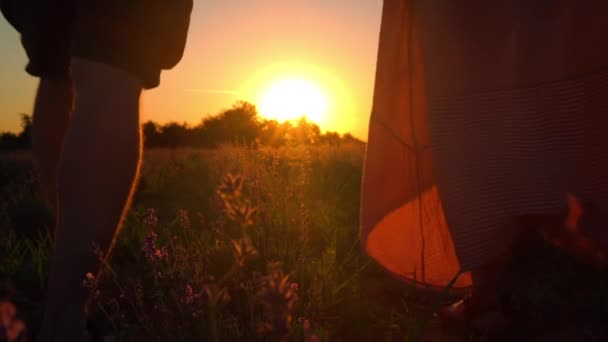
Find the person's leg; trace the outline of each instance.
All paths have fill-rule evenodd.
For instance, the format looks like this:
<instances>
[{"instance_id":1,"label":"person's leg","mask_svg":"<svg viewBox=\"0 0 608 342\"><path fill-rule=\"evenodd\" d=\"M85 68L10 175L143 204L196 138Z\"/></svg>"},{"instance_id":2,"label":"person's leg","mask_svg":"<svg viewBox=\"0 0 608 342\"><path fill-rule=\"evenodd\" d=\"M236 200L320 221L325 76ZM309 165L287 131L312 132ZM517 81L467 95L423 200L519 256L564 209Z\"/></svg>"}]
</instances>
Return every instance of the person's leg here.
<instances>
[{"instance_id":1,"label":"person's leg","mask_svg":"<svg viewBox=\"0 0 608 342\"><path fill-rule=\"evenodd\" d=\"M12 26L19 32L24 50L28 60L26 71L32 76L40 78L33 110L33 116L32 139L34 159L38 167L43 198L53 207L56 201L57 175L57 169L64 137L66 133L73 104L73 87L69 67L69 39L71 23L69 9L71 5L68 0L54 1L56 2L42 1L35 2L16 0L0 0L0 10Z\"/></svg>"},{"instance_id":2,"label":"person's leg","mask_svg":"<svg viewBox=\"0 0 608 342\"><path fill-rule=\"evenodd\" d=\"M470 304L474 312L477 313L500 308L500 300L498 292L498 285L499 277L505 266L504 262L494 262L496 263L489 264L472 271L473 286L471 296Z\"/></svg>"},{"instance_id":3,"label":"person's leg","mask_svg":"<svg viewBox=\"0 0 608 342\"><path fill-rule=\"evenodd\" d=\"M59 161L64 139L66 134L73 106L73 86L71 78L59 79L42 78L39 83L33 113L32 139L34 158L37 164L39 173L41 190L45 200L55 209L57 192L57 182Z\"/></svg>"},{"instance_id":4,"label":"person's leg","mask_svg":"<svg viewBox=\"0 0 608 342\"><path fill-rule=\"evenodd\" d=\"M40 341L74 341L82 339L84 329L85 305L90 291L82 285L87 271L97 275L100 263L92 248L96 243L104 253L108 253L130 200L138 173L141 153L141 144L139 118L139 101L143 83L131 74L116 68L83 59L72 58L72 68L76 97L74 111L65 141L58 177L58 226L52 263L45 314Z\"/></svg>"},{"instance_id":5,"label":"person's leg","mask_svg":"<svg viewBox=\"0 0 608 342\"><path fill-rule=\"evenodd\" d=\"M468 296L461 300L443 307L438 312L439 318L447 322L466 323L476 330L484 333L491 332L498 332L505 328L506 322L502 310L498 288L500 277L505 267L509 257L507 253L487 264L476 268L471 271L473 284L470 292Z\"/></svg>"}]
</instances>

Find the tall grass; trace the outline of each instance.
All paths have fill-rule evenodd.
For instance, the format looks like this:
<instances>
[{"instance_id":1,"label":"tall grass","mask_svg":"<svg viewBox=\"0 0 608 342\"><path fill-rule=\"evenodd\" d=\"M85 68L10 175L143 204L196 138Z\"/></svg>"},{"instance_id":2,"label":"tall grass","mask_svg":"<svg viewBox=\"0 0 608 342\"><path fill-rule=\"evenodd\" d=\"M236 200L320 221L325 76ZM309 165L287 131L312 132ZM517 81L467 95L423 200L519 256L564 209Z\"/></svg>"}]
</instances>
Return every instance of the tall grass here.
<instances>
[{"instance_id":1,"label":"tall grass","mask_svg":"<svg viewBox=\"0 0 608 342\"><path fill-rule=\"evenodd\" d=\"M359 199L364 145L344 145L340 147L291 147L279 149L224 146L217 150L146 150L140 179L132 208L116 241L111 259L104 261L104 275L96 280L93 272L82 275L83 285L92 288L92 329L120 340L179 341L288 341L360 341L417 339L429 317L423 316L429 309L417 310L428 302L421 294L412 304L409 287L387 276L359 248ZM18 287L17 303L31 311L30 321L40 320L42 295L46 284L46 264L51 244L47 234L19 234L34 227L48 226L50 220L28 221L13 212L26 212L28 217L49 215L38 205L35 181L16 176L27 174L25 168L10 174L3 187L21 196L20 200L5 203L0 254L0 277L11 279Z\"/></svg>"}]
</instances>

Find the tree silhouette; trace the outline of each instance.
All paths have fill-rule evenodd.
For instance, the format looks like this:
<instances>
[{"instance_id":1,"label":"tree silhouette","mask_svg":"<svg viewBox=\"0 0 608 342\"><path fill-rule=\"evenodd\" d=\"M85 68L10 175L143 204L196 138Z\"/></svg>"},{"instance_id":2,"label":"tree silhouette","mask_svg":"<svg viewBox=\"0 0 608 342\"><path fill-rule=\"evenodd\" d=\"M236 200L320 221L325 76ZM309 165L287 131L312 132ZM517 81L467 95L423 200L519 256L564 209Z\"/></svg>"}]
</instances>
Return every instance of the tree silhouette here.
<instances>
[{"instance_id":1,"label":"tree silhouette","mask_svg":"<svg viewBox=\"0 0 608 342\"><path fill-rule=\"evenodd\" d=\"M255 106L249 103L243 101L239 101L230 109L223 112L218 115L204 119L201 124L194 129L195 133L194 139L199 146L210 147L216 147L220 144L227 143L232 143L250 145L260 136L261 126Z\"/></svg>"},{"instance_id":2,"label":"tree silhouette","mask_svg":"<svg viewBox=\"0 0 608 342\"><path fill-rule=\"evenodd\" d=\"M24 149L31 148L32 134L32 117L27 114L20 114L21 118L21 130L18 134L7 132L0 134L0 150L9 150Z\"/></svg>"},{"instance_id":3,"label":"tree silhouette","mask_svg":"<svg viewBox=\"0 0 608 342\"><path fill-rule=\"evenodd\" d=\"M320 144L324 144L334 146L339 146L340 144L341 139L340 135L336 132L326 132L326 133L320 136Z\"/></svg>"},{"instance_id":4,"label":"tree silhouette","mask_svg":"<svg viewBox=\"0 0 608 342\"><path fill-rule=\"evenodd\" d=\"M329 132L321 133L320 127L303 116L295 122L288 121L282 122L275 120L261 118L258 114L256 106L244 101L238 101L230 108L215 115L206 117L197 126L190 126L185 123L170 122L162 125L152 121L148 121L142 124L142 132L145 148L178 148L185 147L208 148L216 148L222 144L236 144L250 146L257 144L274 147L278 147L290 145L329 145L338 146L342 143L363 143L348 132L342 136L336 132ZM21 132L17 134L11 133L0 134L0 150L31 148L32 117L21 113Z\"/></svg>"},{"instance_id":5,"label":"tree silhouette","mask_svg":"<svg viewBox=\"0 0 608 342\"><path fill-rule=\"evenodd\" d=\"M160 131L158 125L152 121L148 121L142 125L142 132L144 139L144 147L149 148L153 148L162 147L162 139Z\"/></svg>"},{"instance_id":6,"label":"tree silhouette","mask_svg":"<svg viewBox=\"0 0 608 342\"><path fill-rule=\"evenodd\" d=\"M297 125L292 129L293 135L293 144L299 144L310 145L318 143L321 134L319 126L311 122L310 123L304 115L297 121Z\"/></svg>"},{"instance_id":7,"label":"tree silhouette","mask_svg":"<svg viewBox=\"0 0 608 342\"><path fill-rule=\"evenodd\" d=\"M21 118L21 126L22 130L17 137L19 144L22 148L27 148L31 147L32 141L32 123L33 121L31 116L27 114L20 114Z\"/></svg>"},{"instance_id":8,"label":"tree silhouette","mask_svg":"<svg viewBox=\"0 0 608 342\"><path fill-rule=\"evenodd\" d=\"M17 134L6 132L7 133L2 133L0 136L0 150L13 150L21 148L19 145L19 140Z\"/></svg>"},{"instance_id":9,"label":"tree silhouette","mask_svg":"<svg viewBox=\"0 0 608 342\"><path fill-rule=\"evenodd\" d=\"M289 139L289 133L293 128L290 122L279 123L277 120L263 120L261 124L260 133L260 143L267 146L278 147L286 145Z\"/></svg>"},{"instance_id":10,"label":"tree silhouette","mask_svg":"<svg viewBox=\"0 0 608 342\"><path fill-rule=\"evenodd\" d=\"M174 122L170 122L160 128L161 142L162 146L175 149L175 148L184 147L188 145L189 139L189 130L186 124L181 124Z\"/></svg>"}]
</instances>

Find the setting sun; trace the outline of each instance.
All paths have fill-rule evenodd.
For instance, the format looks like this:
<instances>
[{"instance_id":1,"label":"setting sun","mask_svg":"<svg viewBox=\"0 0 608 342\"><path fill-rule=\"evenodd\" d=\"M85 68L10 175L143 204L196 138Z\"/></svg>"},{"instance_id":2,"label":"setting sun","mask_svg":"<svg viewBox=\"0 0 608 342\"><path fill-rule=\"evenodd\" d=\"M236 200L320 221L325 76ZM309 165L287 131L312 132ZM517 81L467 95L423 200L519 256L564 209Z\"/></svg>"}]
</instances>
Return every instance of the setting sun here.
<instances>
[{"instance_id":1,"label":"setting sun","mask_svg":"<svg viewBox=\"0 0 608 342\"><path fill-rule=\"evenodd\" d=\"M242 98L255 104L262 117L279 121L293 121L305 115L308 120L317 124L323 132L329 130L347 132L351 131L356 124L356 117L350 115L355 109L351 91L340 77L328 65L302 62L297 60L271 63L259 68L249 76L245 82L239 87Z\"/></svg>"},{"instance_id":2,"label":"setting sun","mask_svg":"<svg viewBox=\"0 0 608 342\"><path fill-rule=\"evenodd\" d=\"M262 115L269 118L281 121L285 121L297 119L304 115L311 121L318 123L322 121L328 110L328 100L323 90L318 86L312 82L301 79L286 79L272 84L263 94L259 104Z\"/></svg>"}]
</instances>

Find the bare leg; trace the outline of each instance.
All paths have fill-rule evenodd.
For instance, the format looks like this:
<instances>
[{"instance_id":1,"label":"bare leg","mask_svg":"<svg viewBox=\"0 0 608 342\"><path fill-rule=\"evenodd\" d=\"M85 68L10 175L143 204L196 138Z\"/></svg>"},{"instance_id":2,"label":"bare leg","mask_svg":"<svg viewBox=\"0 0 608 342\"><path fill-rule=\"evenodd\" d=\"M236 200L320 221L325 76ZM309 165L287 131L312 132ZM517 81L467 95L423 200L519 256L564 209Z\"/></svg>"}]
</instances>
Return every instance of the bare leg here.
<instances>
[{"instance_id":1,"label":"bare leg","mask_svg":"<svg viewBox=\"0 0 608 342\"><path fill-rule=\"evenodd\" d=\"M40 183L43 197L55 211L57 192L57 183L59 160L64 140L68 127L73 105L73 85L71 79L59 80L41 79L37 92L33 114L33 125L32 129L34 158L37 164L40 177Z\"/></svg>"},{"instance_id":2,"label":"bare leg","mask_svg":"<svg viewBox=\"0 0 608 342\"><path fill-rule=\"evenodd\" d=\"M483 268L472 272L474 285L470 304L472 313L471 327L482 333L498 333L504 331L507 324L507 320L503 312L498 291L498 283L501 272L504 270L504 261L500 263L488 266L491 268Z\"/></svg>"},{"instance_id":3,"label":"bare leg","mask_svg":"<svg viewBox=\"0 0 608 342\"><path fill-rule=\"evenodd\" d=\"M58 187L58 226L49 282L48 297L40 341L82 341L85 321L85 304L90 292L81 285L87 272L97 274L100 264L93 252L93 243L98 244L103 252L109 252L115 235L130 201L134 183L138 174L141 151L141 142L139 120L139 102L142 86L140 81L126 72L95 62L75 58L71 61L76 94L75 109L65 142L59 170Z\"/></svg>"},{"instance_id":4,"label":"bare leg","mask_svg":"<svg viewBox=\"0 0 608 342\"><path fill-rule=\"evenodd\" d=\"M472 294L470 303L474 310L482 312L488 309L497 309L500 305L500 299L498 293L498 280L500 273L504 268L504 264L500 263L501 264L491 264L473 271L472 273L473 283Z\"/></svg>"},{"instance_id":5,"label":"bare leg","mask_svg":"<svg viewBox=\"0 0 608 342\"><path fill-rule=\"evenodd\" d=\"M502 330L506 323L502 310L498 290L498 283L501 273L504 269L508 254L498 258L492 262L476 269L472 271L473 283L470 295L466 300L462 300L444 307L438 312L440 318L450 322L468 323L475 329L481 332L498 332Z\"/></svg>"}]
</instances>

